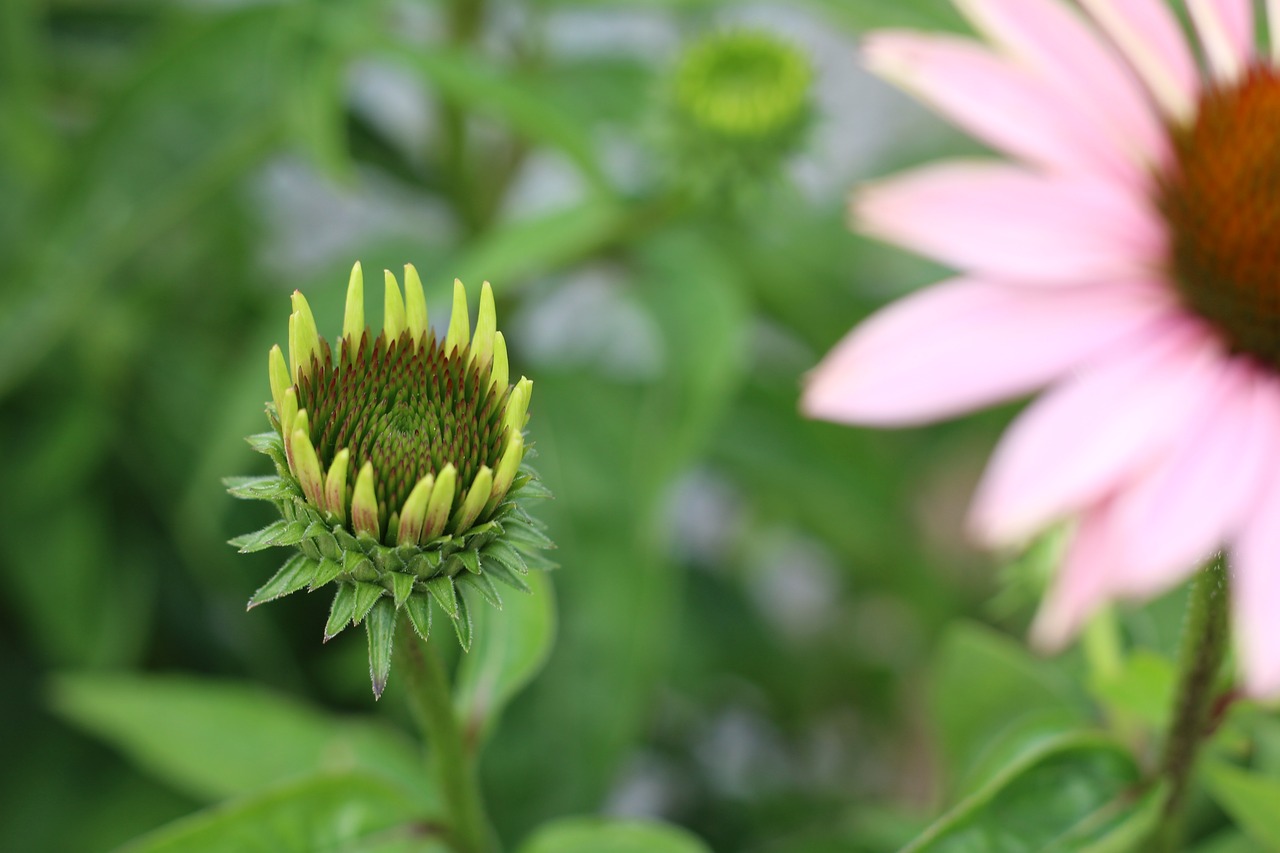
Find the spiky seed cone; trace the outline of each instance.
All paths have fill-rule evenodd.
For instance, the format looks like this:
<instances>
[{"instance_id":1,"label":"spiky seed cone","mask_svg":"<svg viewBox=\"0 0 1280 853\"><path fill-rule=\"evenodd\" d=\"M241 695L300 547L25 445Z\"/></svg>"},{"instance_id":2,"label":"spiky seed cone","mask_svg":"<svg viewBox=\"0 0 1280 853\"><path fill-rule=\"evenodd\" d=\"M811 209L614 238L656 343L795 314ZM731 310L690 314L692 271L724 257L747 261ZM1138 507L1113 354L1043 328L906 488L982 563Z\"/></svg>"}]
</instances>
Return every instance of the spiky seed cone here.
<instances>
[{"instance_id":1,"label":"spiky seed cone","mask_svg":"<svg viewBox=\"0 0 1280 853\"><path fill-rule=\"evenodd\" d=\"M473 338L464 285L456 281L450 327L442 342L428 326L425 293L415 268L406 265L404 294L390 271L384 275L385 328L376 334L364 326L363 273L358 262L350 275L342 336L332 345L320 335L306 297L293 293L287 351L273 346L268 363L272 402L267 409L274 431L249 438L250 443L275 461L277 476L227 479L230 493L239 498L269 500L277 506L282 519L230 542L245 552L290 545L298 549L250 601L250 608L301 589L336 584L337 592L323 636L328 640L350 625L364 623L369 637L371 677L375 696L380 696L388 678L394 625L402 610L425 640L433 605L452 620L465 649L470 644L470 622L460 588L491 589L493 579L526 590L521 574L552 566L539 552L553 546L524 504L548 494L524 462L528 448L523 432L533 385L526 377L511 386L505 339L496 329L493 295L485 282ZM482 582L454 584L460 574Z\"/></svg>"}]
</instances>

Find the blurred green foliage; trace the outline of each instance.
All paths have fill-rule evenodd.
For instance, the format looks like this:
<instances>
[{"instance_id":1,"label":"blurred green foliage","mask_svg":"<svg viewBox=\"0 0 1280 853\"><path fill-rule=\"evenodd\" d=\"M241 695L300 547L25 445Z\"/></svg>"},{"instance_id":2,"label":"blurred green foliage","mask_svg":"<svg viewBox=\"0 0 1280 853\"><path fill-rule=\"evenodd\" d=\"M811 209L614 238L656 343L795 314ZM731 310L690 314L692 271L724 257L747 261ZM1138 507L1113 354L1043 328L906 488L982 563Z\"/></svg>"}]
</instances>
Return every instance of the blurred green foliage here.
<instances>
[{"instance_id":1,"label":"blurred green foliage","mask_svg":"<svg viewBox=\"0 0 1280 853\"><path fill-rule=\"evenodd\" d=\"M682 190L707 163L674 160L662 146L671 72L682 45L720 27L752 23L729 2L664 0L164 2L157 0L5 0L0 5L0 491L0 677L4 677L1 850L104 850L226 798L249 798L157 831L134 849L434 849L415 817L436 800L403 734L408 722L394 676L387 700L371 707L361 636L319 644L326 602L302 596L246 615L243 605L279 559L237 556L226 538L265 523L264 509L228 500L218 478L260 464L241 438L263 428L267 347L284 336L288 292L305 288L323 324L337 325L347 270L414 263L437 294L453 277L494 282L515 368L537 380L531 427L542 477L558 497L545 510L562 566L536 600L513 602L460 665L460 710L489 740L483 770L493 818L511 848L545 850L693 850L699 845L675 829L572 821L534 829L550 819L604 812L680 823L715 851L889 851L909 842L945 804L961 804L934 829L937 850L985 850L980 834L1025 818L1026 787L1076 786L1061 818L1099 807L1099 822L1073 829L1090 843L1146 815L1144 799L1105 811L1138 774L1132 752L1077 728L1100 719L1079 679L1079 660L1045 666L1000 631L954 621L983 615L998 574L963 544L959 520L976 472L1008 409L927 430L883 434L803 421L795 409L803 374L852 324L894 294L926 282L938 271L850 235L844 223L845 182L967 145L838 64L866 26L961 27L945 0L815 0L762 19L815 55L822 93L857 91L881 104L838 116L829 96L816 102L808 147L726 203ZM1274 840L1257 805L1275 783L1225 768L1209 777L1258 844ZM908 118L899 137L860 150L861 162L837 174L816 140L876 134L887 107ZM1126 618L1128 637L1157 654L1172 647L1177 601ZM1226 756L1274 721L1259 715L1227 728ZM993 620L1018 635L1034 599L1024 594ZM1113 683L1096 694L1143 721L1134 699ZM1223 825L1223 813L1201 802L1197 827L1207 836ZM1245 836L1219 835L1204 851L1250 850ZM803 191L791 177L804 160L823 177Z\"/></svg>"}]
</instances>

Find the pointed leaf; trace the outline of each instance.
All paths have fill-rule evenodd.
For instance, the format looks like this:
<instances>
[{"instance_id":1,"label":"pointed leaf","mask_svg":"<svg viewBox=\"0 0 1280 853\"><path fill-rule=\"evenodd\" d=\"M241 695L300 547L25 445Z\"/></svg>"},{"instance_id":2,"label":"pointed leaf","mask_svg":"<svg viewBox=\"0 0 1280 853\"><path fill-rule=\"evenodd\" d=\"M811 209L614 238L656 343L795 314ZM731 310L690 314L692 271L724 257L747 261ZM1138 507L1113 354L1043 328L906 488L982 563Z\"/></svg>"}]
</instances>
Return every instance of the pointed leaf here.
<instances>
[{"instance_id":1,"label":"pointed leaf","mask_svg":"<svg viewBox=\"0 0 1280 853\"><path fill-rule=\"evenodd\" d=\"M254 451L268 455L273 455L278 452L283 455L284 445L279 433L273 430L248 436L245 439Z\"/></svg>"},{"instance_id":2,"label":"pointed leaf","mask_svg":"<svg viewBox=\"0 0 1280 853\"><path fill-rule=\"evenodd\" d=\"M326 558L321 561L309 585L309 591L313 591L331 582L344 572L343 565L336 561Z\"/></svg>"},{"instance_id":3,"label":"pointed leaf","mask_svg":"<svg viewBox=\"0 0 1280 853\"><path fill-rule=\"evenodd\" d=\"M306 525L300 522L290 522L280 519L259 530L230 539L228 543L238 548L242 554L263 550L269 547L292 545L301 541Z\"/></svg>"},{"instance_id":4,"label":"pointed leaf","mask_svg":"<svg viewBox=\"0 0 1280 853\"><path fill-rule=\"evenodd\" d=\"M352 622L357 625L364 619L385 591L381 586L368 582L358 581L354 583L355 593L355 603Z\"/></svg>"},{"instance_id":5,"label":"pointed leaf","mask_svg":"<svg viewBox=\"0 0 1280 853\"><path fill-rule=\"evenodd\" d=\"M513 487L513 492L509 493L521 500L529 499L533 500L548 499L553 499L554 495L538 478L530 478L518 487Z\"/></svg>"},{"instance_id":6,"label":"pointed leaf","mask_svg":"<svg viewBox=\"0 0 1280 853\"><path fill-rule=\"evenodd\" d=\"M302 494L290 480L277 476L262 476L258 477L229 477L222 480L229 494L240 499L274 501L297 496Z\"/></svg>"},{"instance_id":7,"label":"pointed leaf","mask_svg":"<svg viewBox=\"0 0 1280 853\"><path fill-rule=\"evenodd\" d=\"M465 596L459 594L456 598L457 604L457 612L452 622L462 650L466 653L470 650L473 638L473 623Z\"/></svg>"},{"instance_id":8,"label":"pointed leaf","mask_svg":"<svg viewBox=\"0 0 1280 853\"><path fill-rule=\"evenodd\" d=\"M429 639L431 624L431 615L430 596L423 592L417 592L409 597L405 603L405 608L415 631L424 642Z\"/></svg>"},{"instance_id":9,"label":"pointed leaf","mask_svg":"<svg viewBox=\"0 0 1280 853\"><path fill-rule=\"evenodd\" d=\"M686 830L652 821L587 818L567 818L542 826L520 847L518 853L635 853L710 853L710 848Z\"/></svg>"},{"instance_id":10,"label":"pointed leaf","mask_svg":"<svg viewBox=\"0 0 1280 853\"><path fill-rule=\"evenodd\" d=\"M503 539L515 545L536 549L555 549L555 543L538 527L519 520L511 520L504 523L504 534Z\"/></svg>"},{"instance_id":11,"label":"pointed leaf","mask_svg":"<svg viewBox=\"0 0 1280 853\"><path fill-rule=\"evenodd\" d=\"M1277 805L1280 801L1280 781L1243 770L1220 761L1208 765L1203 775L1212 796L1246 833L1268 849L1277 849L1280 845L1280 824L1276 819Z\"/></svg>"},{"instance_id":12,"label":"pointed leaf","mask_svg":"<svg viewBox=\"0 0 1280 853\"><path fill-rule=\"evenodd\" d=\"M479 574L480 570L480 565L478 553L473 548L458 552L457 555L468 573Z\"/></svg>"},{"instance_id":13,"label":"pointed leaf","mask_svg":"<svg viewBox=\"0 0 1280 853\"><path fill-rule=\"evenodd\" d=\"M324 642L330 640L351 624L354 616L356 604L356 587L354 583L340 583L331 606L331 611L324 630Z\"/></svg>"},{"instance_id":14,"label":"pointed leaf","mask_svg":"<svg viewBox=\"0 0 1280 853\"><path fill-rule=\"evenodd\" d=\"M375 699L380 698L385 688L389 676L397 613L397 608L389 599L383 597L378 600L366 618L366 628L369 645L370 674Z\"/></svg>"},{"instance_id":15,"label":"pointed leaf","mask_svg":"<svg viewBox=\"0 0 1280 853\"><path fill-rule=\"evenodd\" d=\"M460 586L474 589L491 605L498 610L503 610L502 599L493 582L487 575L464 573L457 576L457 581Z\"/></svg>"},{"instance_id":16,"label":"pointed leaf","mask_svg":"<svg viewBox=\"0 0 1280 853\"><path fill-rule=\"evenodd\" d=\"M411 575L400 572L395 572L391 574L392 589L395 607L397 608L402 607L413 591L416 578Z\"/></svg>"},{"instance_id":17,"label":"pointed leaf","mask_svg":"<svg viewBox=\"0 0 1280 853\"><path fill-rule=\"evenodd\" d=\"M458 612L458 602L452 578L445 576L439 576L425 581L427 589L435 600L451 619L456 619Z\"/></svg>"},{"instance_id":18,"label":"pointed leaf","mask_svg":"<svg viewBox=\"0 0 1280 853\"><path fill-rule=\"evenodd\" d=\"M483 574L495 580L522 592L527 593L531 591L531 587L523 577L509 569L503 564L491 559L482 559Z\"/></svg>"},{"instance_id":19,"label":"pointed leaf","mask_svg":"<svg viewBox=\"0 0 1280 853\"><path fill-rule=\"evenodd\" d=\"M293 554L269 581L255 592L248 605L249 609L297 591L311 584L321 564L300 554Z\"/></svg>"},{"instance_id":20,"label":"pointed leaf","mask_svg":"<svg viewBox=\"0 0 1280 853\"><path fill-rule=\"evenodd\" d=\"M500 540L491 543L482 551L482 556L495 560L505 565L512 570L525 575L528 571L525 558L518 550Z\"/></svg>"}]
</instances>

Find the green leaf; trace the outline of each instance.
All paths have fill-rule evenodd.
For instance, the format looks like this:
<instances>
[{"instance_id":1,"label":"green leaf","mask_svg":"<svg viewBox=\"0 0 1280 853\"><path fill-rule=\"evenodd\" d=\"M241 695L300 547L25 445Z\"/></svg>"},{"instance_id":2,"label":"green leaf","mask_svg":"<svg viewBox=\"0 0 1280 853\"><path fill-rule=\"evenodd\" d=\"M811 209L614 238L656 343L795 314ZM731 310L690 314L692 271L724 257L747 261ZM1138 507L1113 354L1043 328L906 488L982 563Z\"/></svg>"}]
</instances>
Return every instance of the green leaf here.
<instances>
[{"instance_id":1,"label":"green leaf","mask_svg":"<svg viewBox=\"0 0 1280 853\"><path fill-rule=\"evenodd\" d=\"M474 635L474 625L466 597L458 593L456 597L457 612L452 621L460 646L464 652L469 652L471 647Z\"/></svg>"},{"instance_id":2,"label":"green leaf","mask_svg":"<svg viewBox=\"0 0 1280 853\"><path fill-rule=\"evenodd\" d=\"M366 629L368 638L370 673L375 698L380 698L385 688L389 676L395 632L397 609L394 603L385 597L380 597L370 612L366 621Z\"/></svg>"},{"instance_id":3,"label":"green leaf","mask_svg":"<svg viewBox=\"0 0 1280 853\"><path fill-rule=\"evenodd\" d=\"M299 775L321 772L366 771L402 783L407 790L421 792L424 808L433 802L432 786L411 742L397 731L375 723L329 716L290 698L254 685L231 681L175 676L84 674L57 675L50 683L51 706L63 719L119 749L138 766L196 798L209 801L248 794Z\"/></svg>"},{"instance_id":4,"label":"green leaf","mask_svg":"<svg viewBox=\"0 0 1280 853\"><path fill-rule=\"evenodd\" d=\"M314 590L324 586L333 581L345 571L344 566L340 563L332 559L326 558L321 561L309 586L309 590Z\"/></svg>"},{"instance_id":5,"label":"green leaf","mask_svg":"<svg viewBox=\"0 0 1280 853\"><path fill-rule=\"evenodd\" d=\"M552 539L535 526L518 520L504 521L504 532L503 539L525 548L542 549L552 549L556 547Z\"/></svg>"},{"instance_id":6,"label":"green leaf","mask_svg":"<svg viewBox=\"0 0 1280 853\"><path fill-rule=\"evenodd\" d=\"M634 820L612 820L592 818L570 818L556 821L540 828L518 849L518 853L710 853L710 849L692 834L680 828L655 822Z\"/></svg>"},{"instance_id":7,"label":"green leaf","mask_svg":"<svg viewBox=\"0 0 1280 853\"><path fill-rule=\"evenodd\" d=\"M416 579L411 575L401 572L393 572L391 575L392 591L395 604L397 608L401 607L413 592Z\"/></svg>"},{"instance_id":8,"label":"green leaf","mask_svg":"<svg viewBox=\"0 0 1280 853\"><path fill-rule=\"evenodd\" d=\"M255 477L228 477L223 479L229 494L239 499L273 501L297 496L301 494L292 482L278 476L259 476Z\"/></svg>"},{"instance_id":9,"label":"green leaf","mask_svg":"<svg viewBox=\"0 0 1280 853\"><path fill-rule=\"evenodd\" d=\"M1205 765L1202 775L1211 795L1249 836L1269 849L1280 849L1280 823L1277 819L1277 810L1280 806L1280 781L1257 775L1225 763L1218 761Z\"/></svg>"},{"instance_id":10,"label":"green leaf","mask_svg":"<svg viewBox=\"0 0 1280 853\"><path fill-rule=\"evenodd\" d=\"M416 807L400 788L367 774L349 773L314 777L208 810L166 826L121 848L121 853L226 853L232 851L270 851L274 853L354 853L365 848L365 842L402 827L408 829L417 822Z\"/></svg>"},{"instance_id":11,"label":"green leaf","mask_svg":"<svg viewBox=\"0 0 1280 853\"><path fill-rule=\"evenodd\" d=\"M1177 675L1173 663L1167 658L1146 650L1136 650L1125 659L1120 670L1108 678L1091 678L1090 691L1102 706L1112 713L1118 713L1142 723L1153 730L1163 730L1167 725L1173 701Z\"/></svg>"},{"instance_id":12,"label":"green leaf","mask_svg":"<svg viewBox=\"0 0 1280 853\"><path fill-rule=\"evenodd\" d=\"M1067 676L1052 662L1035 659L1017 642L986 627L963 622L951 628L941 642L935 663L931 691L931 702L953 786L971 789L984 781L991 771L990 763L981 760L994 740L1021 719L1034 720L1059 729L1088 723L1090 711Z\"/></svg>"},{"instance_id":13,"label":"green leaf","mask_svg":"<svg viewBox=\"0 0 1280 853\"><path fill-rule=\"evenodd\" d=\"M357 581L353 584L355 591L355 598L352 623L357 625L361 623L386 591L379 584L369 582Z\"/></svg>"},{"instance_id":14,"label":"green leaf","mask_svg":"<svg viewBox=\"0 0 1280 853\"><path fill-rule=\"evenodd\" d=\"M959 853L972 850L999 850L1003 853L1074 853L1091 849L1098 853L1107 853L1129 838L1146 834L1158 818L1163 793L1134 793L1139 773L1126 749L1102 733L1079 731L1046 737L1030 745L992 777L958 803L904 849L903 853Z\"/></svg>"},{"instance_id":15,"label":"green leaf","mask_svg":"<svg viewBox=\"0 0 1280 853\"><path fill-rule=\"evenodd\" d=\"M430 597L425 593L419 592L410 596L405 603L405 608L416 633L424 641L429 639L431 624L431 616Z\"/></svg>"},{"instance_id":16,"label":"green leaf","mask_svg":"<svg viewBox=\"0 0 1280 853\"><path fill-rule=\"evenodd\" d=\"M442 575L425 581L426 588L433 598L451 619L456 619L458 614L457 598L453 581L450 577Z\"/></svg>"},{"instance_id":17,"label":"green leaf","mask_svg":"<svg viewBox=\"0 0 1280 853\"><path fill-rule=\"evenodd\" d=\"M274 600L312 585L321 564L302 555L296 553L290 557L276 574L265 584L254 593L247 607L251 609L261 604Z\"/></svg>"},{"instance_id":18,"label":"green leaf","mask_svg":"<svg viewBox=\"0 0 1280 853\"><path fill-rule=\"evenodd\" d=\"M301 541L308 526L302 521L289 522L279 519L258 531L242 535L229 540L229 544L239 548L241 553L248 553L263 550L269 547L294 545Z\"/></svg>"},{"instance_id":19,"label":"green leaf","mask_svg":"<svg viewBox=\"0 0 1280 853\"><path fill-rule=\"evenodd\" d=\"M499 539L491 543L485 547L481 554L481 558L487 558L501 563L513 571L522 574L527 574L528 570L524 554Z\"/></svg>"},{"instance_id":20,"label":"green leaf","mask_svg":"<svg viewBox=\"0 0 1280 853\"><path fill-rule=\"evenodd\" d=\"M458 575L457 580L459 586L473 589L493 607L498 610L503 610L503 602L492 580L488 576L472 574L468 572Z\"/></svg>"},{"instance_id":21,"label":"green leaf","mask_svg":"<svg viewBox=\"0 0 1280 853\"><path fill-rule=\"evenodd\" d=\"M325 642L336 636L343 630L352 623L356 608L356 600L357 590L354 582L339 583L324 631L324 638Z\"/></svg>"},{"instance_id":22,"label":"green leaf","mask_svg":"<svg viewBox=\"0 0 1280 853\"><path fill-rule=\"evenodd\" d=\"M530 576L531 594L510 598L501 614L482 607L476 614L476 642L470 653L460 661L455 683L455 701L458 713L468 731L486 735L512 697L534 678L545 664L553 646L556 630L556 608L552 585L545 575Z\"/></svg>"}]
</instances>

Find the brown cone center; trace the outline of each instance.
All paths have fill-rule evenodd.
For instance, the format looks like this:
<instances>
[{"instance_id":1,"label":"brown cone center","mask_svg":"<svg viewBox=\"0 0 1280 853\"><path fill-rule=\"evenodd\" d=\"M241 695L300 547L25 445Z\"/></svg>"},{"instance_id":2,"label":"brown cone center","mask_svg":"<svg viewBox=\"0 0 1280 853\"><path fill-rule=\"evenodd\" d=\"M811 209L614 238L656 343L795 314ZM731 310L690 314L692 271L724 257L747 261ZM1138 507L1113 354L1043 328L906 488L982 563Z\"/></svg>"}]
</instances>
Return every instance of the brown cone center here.
<instances>
[{"instance_id":1,"label":"brown cone center","mask_svg":"<svg viewBox=\"0 0 1280 853\"><path fill-rule=\"evenodd\" d=\"M1193 125L1172 131L1175 161L1162 177L1158 202L1170 228L1173 277L1186 306L1215 325L1235 352L1251 354L1280 370L1280 75L1272 68L1256 67L1232 86L1205 90Z\"/></svg>"}]
</instances>

